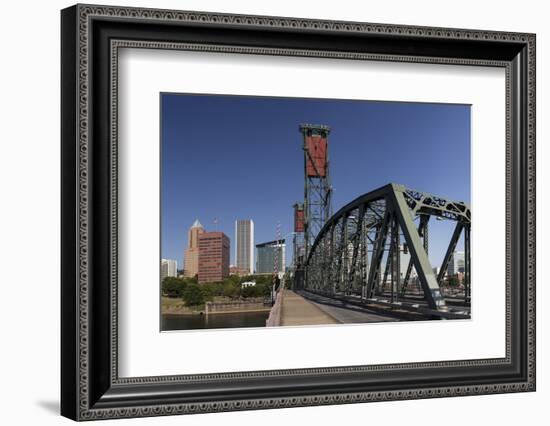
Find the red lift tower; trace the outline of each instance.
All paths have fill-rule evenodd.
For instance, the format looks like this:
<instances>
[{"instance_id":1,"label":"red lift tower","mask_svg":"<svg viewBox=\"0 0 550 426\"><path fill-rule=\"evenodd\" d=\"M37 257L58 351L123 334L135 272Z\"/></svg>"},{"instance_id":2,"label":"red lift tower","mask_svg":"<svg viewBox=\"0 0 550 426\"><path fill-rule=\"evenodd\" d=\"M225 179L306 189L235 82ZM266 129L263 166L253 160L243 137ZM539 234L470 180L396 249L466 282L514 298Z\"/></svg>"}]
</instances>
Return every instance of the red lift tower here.
<instances>
[{"instance_id":1,"label":"red lift tower","mask_svg":"<svg viewBox=\"0 0 550 426\"><path fill-rule=\"evenodd\" d=\"M304 193L303 216L304 240L304 261L306 261L311 246L320 230L332 214L331 196L332 190L329 177L328 142L328 136L330 132L330 127L323 125L302 124L299 128L303 138L304 164Z\"/></svg>"}]
</instances>

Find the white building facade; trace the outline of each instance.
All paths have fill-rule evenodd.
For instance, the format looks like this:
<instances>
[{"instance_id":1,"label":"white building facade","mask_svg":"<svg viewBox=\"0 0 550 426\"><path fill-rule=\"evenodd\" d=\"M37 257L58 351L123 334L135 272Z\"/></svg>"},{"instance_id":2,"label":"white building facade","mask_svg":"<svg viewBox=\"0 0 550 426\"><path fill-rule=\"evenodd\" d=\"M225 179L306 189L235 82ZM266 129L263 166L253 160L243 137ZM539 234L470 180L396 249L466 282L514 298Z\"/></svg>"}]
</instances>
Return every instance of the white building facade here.
<instances>
[{"instance_id":1,"label":"white building facade","mask_svg":"<svg viewBox=\"0 0 550 426\"><path fill-rule=\"evenodd\" d=\"M447 276L453 276L459 273L463 273L465 270L465 253L462 251L455 251L451 256L449 262L447 270Z\"/></svg>"},{"instance_id":2,"label":"white building facade","mask_svg":"<svg viewBox=\"0 0 550 426\"><path fill-rule=\"evenodd\" d=\"M235 266L240 270L245 271L249 271L250 275L254 273L254 222L251 220L235 220Z\"/></svg>"},{"instance_id":3,"label":"white building facade","mask_svg":"<svg viewBox=\"0 0 550 426\"><path fill-rule=\"evenodd\" d=\"M161 259L161 282L167 277L177 277L177 261L172 259Z\"/></svg>"}]
</instances>

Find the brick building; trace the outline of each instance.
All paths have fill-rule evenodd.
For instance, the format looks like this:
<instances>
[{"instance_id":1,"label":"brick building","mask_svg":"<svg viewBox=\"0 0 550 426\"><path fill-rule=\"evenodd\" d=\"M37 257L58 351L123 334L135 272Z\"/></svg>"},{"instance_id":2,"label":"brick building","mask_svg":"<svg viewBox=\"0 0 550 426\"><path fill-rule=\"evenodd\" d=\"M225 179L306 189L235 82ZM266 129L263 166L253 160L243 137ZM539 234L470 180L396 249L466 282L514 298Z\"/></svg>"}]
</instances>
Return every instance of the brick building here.
<instances>
[{"instance_id":1,"label":"brick building","mask_svg":"<svg viewBox=\"0 0 550 426\"><path fill-rule=\"evenodd\" d=\"M229 266L230 244L229 238L222 232L203 232L198 237L198 245L199 249L198 262L198 279L199 283L221 281L229 276Z\"/></svg>"}]
</instances>

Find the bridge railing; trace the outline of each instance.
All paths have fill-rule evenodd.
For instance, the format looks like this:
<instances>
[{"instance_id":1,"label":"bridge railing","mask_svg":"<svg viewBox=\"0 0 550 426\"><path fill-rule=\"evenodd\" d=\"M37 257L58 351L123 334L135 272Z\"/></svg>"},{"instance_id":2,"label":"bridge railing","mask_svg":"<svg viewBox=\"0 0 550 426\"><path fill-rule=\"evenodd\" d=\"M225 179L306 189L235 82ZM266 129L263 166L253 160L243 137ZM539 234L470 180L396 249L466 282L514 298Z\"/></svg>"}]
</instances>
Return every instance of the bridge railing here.
<instances>
[{"instance_id":1,"label":"bridge railing","mask_svg":"<svg viewBox=\"0 0 550 426\"><path fill-rule=\"evenodd\" d=\"M268 318L266 321L266 327L277 327L281 325L281 317L283 297L284 288L281 286L276 296L275 301L271 310Z\"/></svg>"}]
</instances>

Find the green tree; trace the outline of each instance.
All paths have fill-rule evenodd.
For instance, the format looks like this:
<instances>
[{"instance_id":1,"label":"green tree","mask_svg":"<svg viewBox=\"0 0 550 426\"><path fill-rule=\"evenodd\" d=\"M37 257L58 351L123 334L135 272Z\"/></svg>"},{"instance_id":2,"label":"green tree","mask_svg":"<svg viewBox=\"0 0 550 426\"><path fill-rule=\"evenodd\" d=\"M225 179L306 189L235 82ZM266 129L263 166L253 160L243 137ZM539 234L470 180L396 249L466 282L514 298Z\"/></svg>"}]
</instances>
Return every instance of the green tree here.
<instances>
[{"instance_id":1,"label":"green tree","mask_svg":"<svg viewBox=\"0 0 550 426\"><path fill-rule=\"evenodd\" d=\"M455 287L459 285L459 280L457 276L455 275L448 277L448 285L451 287Z\"/></svg>"},{"instance_id":2,"label":"green tree","mask_svg":"<svg viewBox=\"0 0 550 426\"><path fill-rule=\"evenodd\" d=\"M205 301L208 300L212 300L215 295L215 288L214 283L204 283L199 286L203 297Z\"/></svg>"},{"instance_id":3,"label":"green tree","mask_svg":"<svg viewBox=\"0 0 550 426\"><path fill-rule=\"evenodd\" d=\"M236 282L226 280L223 285L222 291L222 295L226 297L233 298L238 298L240 294L240 290L241 288L240 283L234 283Z\"/></svg>"},{"instance_id":4,"label":"green tree","mask_svg":"<svg viewBox=\"0 0 550 426\"><path fill-rule=\"evenodd\" d=\"M242 287L241 292L242 297L246 298L251 297L257 297L257 293L258 294L256 286L254 285L255 286L250 286Z\"/></svg>"},{"instance_id":5,"label":"green tree","mask_svg":"<svg viewBox=\"0 0 550 426\"><path fill-rule=\"evenodd\" d=\"M258 297L266 297L270 295L271 291L271 284L269 283L258 283L255 285Z\"/></svg>"},{"instance_id":6,"label":"green tree","mask_svg":"<svg viewBox=\"0 0 550 426\"><path fill-rule=\"evenodd\" d=\"M183 300L187 306L192 306L201 305L205 303L205 296L203 291L199 285L195 283L189 283L183 292Z\"/></svg>"},{"instance_id":7,"label":"green tree","mask_svg":"<svg viewBox=\"0 0 550 426\"><path fill-rule=\"evenodd\" d=\"M240 277L237 275L230 275L225 281L224 279L224 284L226 283L230 283L235 285L239 285L241 282L241 277Z\"/></svg>"},{"instance_id":8,"label":"green tree","mask_svg":"<svg viewBox=\"0 0 550 426\"><path fill-rule=\"evenodd\" d=\"M173 277L166 277L162 283L162 291L164 295L171 297L182 297L184 291L188 283L184 279Z\"/></svg>"}]
</instances>

